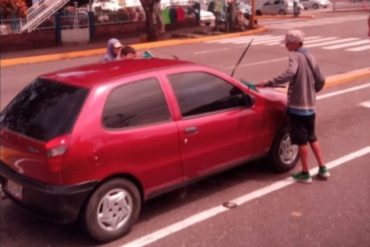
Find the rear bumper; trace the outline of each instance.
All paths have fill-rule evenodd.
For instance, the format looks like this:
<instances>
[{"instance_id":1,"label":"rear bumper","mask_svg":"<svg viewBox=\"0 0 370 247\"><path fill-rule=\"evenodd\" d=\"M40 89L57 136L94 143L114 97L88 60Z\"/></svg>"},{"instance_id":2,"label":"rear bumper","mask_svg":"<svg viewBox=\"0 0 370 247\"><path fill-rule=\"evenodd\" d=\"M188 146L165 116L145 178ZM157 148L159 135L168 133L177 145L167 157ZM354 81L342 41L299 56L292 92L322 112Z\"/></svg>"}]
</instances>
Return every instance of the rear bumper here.
<instances>
[{"instance_id":1,"label":"rear bumper","mask_svg":"<svg viewBox=\"0 0 370 247\"><path fill-rule=\"evenodd\" d=\"M50 220L62 223L71 223L78 219L79 213L84 202L98 182L90 182L73 185L64 186L47 184L37 181L15 172L0 161L0 182L6 195L18 204L29 210ZM16 185L17 191L10 189L10 184Z\"/></svg>"}]
</instances>

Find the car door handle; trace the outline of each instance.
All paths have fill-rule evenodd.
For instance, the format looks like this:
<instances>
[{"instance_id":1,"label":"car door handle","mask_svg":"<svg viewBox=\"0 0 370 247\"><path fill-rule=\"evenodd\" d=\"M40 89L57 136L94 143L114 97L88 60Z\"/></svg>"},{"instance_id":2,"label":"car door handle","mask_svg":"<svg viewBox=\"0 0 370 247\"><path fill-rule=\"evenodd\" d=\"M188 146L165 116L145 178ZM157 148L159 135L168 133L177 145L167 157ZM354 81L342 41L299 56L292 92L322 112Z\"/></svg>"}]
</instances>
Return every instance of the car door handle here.
<instances>
[{"instance_id":1,"label":"car door handle","mask_svg":"<svg viewBox=\"0 0 370 247\"><path fill-rule=\"evenodd\" d=\"M198 128L195 126L191 126L193 127L189 127L185 128L185 133L188 134L194 134L198 133Z\"/></svg>"}]
</instances>

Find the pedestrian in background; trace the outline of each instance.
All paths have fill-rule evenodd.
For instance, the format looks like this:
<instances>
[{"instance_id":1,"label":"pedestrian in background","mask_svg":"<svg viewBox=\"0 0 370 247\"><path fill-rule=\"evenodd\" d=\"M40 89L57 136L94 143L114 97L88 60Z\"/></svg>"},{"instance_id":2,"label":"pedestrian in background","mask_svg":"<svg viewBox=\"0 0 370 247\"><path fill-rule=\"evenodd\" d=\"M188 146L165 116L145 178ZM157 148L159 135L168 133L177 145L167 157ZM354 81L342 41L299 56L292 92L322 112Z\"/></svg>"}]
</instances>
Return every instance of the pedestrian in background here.
<instances>
[{"instance_id":1,"label":"pedestrian in background","mask_svg":"<svg viewBox=\"0 0 370 247\"><path fill-rule=\"evenodd\" d=\"M106 62L120 59L121 50L123 46L119 40L115 38L111 38L108 42L106 52L106 54L102 57L101 62Z\"/></svg>"},{"instance_id":2,"label":"pedestrian in background","mask_svg":"<svg viewBox=\"0 0 370 247\"><path fill-rule=\"evenodd\" d=\"M121 59L125 60L128 59L134 59L138 57L137 54L136 49L131 46L125 45L121 50Z\"/></svg>"},{"instance_id":3,"label":"pedestrian in background","mask_svg":"<svg viewBox=\"0 0 370 247\"><path fill-rule=\"evenodd\" d=\"M314 57L307 49L303 48L304 34L301 30L289 30L285 37L285 45L289 52L289 63L285 72L271 80L258 84L258 86L274 86L289 82L288 91L288 103L287 110L290 135L292 143L299 146L299 154L302 167L302 171L292 176L296 181L308 183L312 181L309 171L308 162L308 142L313 152L319 165L318 177L327 179L330 175L324 163L321 152L320 146L315 133L315 106L316 96L315 81L319 78L323 83L325 79L322 74Z\"/></svg>"}]
</instances>

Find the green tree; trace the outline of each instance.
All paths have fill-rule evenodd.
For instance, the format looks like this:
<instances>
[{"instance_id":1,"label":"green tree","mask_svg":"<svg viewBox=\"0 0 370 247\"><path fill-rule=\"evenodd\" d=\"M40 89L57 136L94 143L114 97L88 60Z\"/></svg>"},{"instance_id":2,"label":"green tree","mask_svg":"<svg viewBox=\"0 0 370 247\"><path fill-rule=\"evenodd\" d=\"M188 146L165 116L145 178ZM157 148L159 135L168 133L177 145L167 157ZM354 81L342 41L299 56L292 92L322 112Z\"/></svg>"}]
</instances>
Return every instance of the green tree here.
<instances>
[{"instance_id":1,"label":"green tree","mask_svg":"<svg viewBox=\"0 0 370 247\"><path fill-rule=\"evenodd\" d=\"M0 11L1 17L5 19L5 18L22 17L22 18L26 16L27 12L27 6L25 0L0 0Z\"/></svg>"}]
</instances>

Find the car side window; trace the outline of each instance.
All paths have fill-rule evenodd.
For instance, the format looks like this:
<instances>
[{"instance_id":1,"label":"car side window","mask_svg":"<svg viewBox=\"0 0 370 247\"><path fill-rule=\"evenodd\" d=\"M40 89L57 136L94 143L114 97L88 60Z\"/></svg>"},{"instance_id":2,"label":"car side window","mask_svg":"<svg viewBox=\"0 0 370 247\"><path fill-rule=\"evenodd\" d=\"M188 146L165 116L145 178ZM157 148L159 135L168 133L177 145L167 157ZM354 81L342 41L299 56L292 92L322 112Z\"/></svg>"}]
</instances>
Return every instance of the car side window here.
<instances>
[{"instance_id":1,"label":"car side window","mask_svg":"<svg viewBox=\"0 0 370 247\"><path fill-rule=\"evenodd\" d=\"M184 117L227 109L237 107L246 106L246 101L245 97L250 97L246 95L238 88L217 76L202 72L187 72L185 73L174 74L168 76L171 85L177 98L181 112Z\"/></svg>"},{"instance_id":2,"label":"car side window","mask_svg":"<svg viewBox=\"0 0 370 247\"><path fill-rule=\"evenodd\" d=\"M123 85L112 90L107 99L103 114L103 123L104 127L113 129L130 127L170 120L170 113L158 80L154 78L150 78Z\"/></svg>"}]
</instances>

